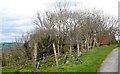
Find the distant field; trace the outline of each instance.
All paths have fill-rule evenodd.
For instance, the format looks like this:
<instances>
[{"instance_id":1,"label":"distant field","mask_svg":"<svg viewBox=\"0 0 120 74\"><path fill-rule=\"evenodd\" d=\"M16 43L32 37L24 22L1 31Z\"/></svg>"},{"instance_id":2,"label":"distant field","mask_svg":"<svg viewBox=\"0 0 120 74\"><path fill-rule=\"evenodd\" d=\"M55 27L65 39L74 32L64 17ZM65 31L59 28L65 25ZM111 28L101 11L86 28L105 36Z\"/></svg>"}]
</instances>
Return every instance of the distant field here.
<instances>
[{"instance_id":1,"label":"distant field","mask_svg":"<svg viewBox=\"0 0 120 74\"><path fill-rule=\"evenodd\" d=\"M39 70L41 72L96 72L102 62L105 58L114 48L118 47L118 45L111 45L109 46L103 46L94 48L84 54L80 59L83 63L80 63L80 61L75 61L75 59L72 59L70 63L68 64L63 64L63 57L62 57L60 62L58 63L60 63L59 68L56 67L54 63L56 63L52 60L54 60L54 57L50 57L46 58L46 61L49 61L49 63L43 64L42 62ZM21 72L32 72L33 70L33 69L32 65L29 65L24 68L19 71ZM17 69L14 69L18 67L3 67L2 70L4 72L14 72L15 70ZM50 65L53 64L53 66Z\"/></svg>"},{"instance_id":2,"label":"distant field","mask_svg":"<svg viewBox=\"0 0 120 74\"><path fill-rule=\"evenodd\" d=\"M2 48L3 52L5 50L11 49L15 47L16 43L16 42L3 42L5 43L0 43L0 51ZM21 43L17 43L18 44L23 44Z\"/></svg>"},{"instance_id":3,"label":"distant field","mask_svg":"<svg viewBox=\"0 0 120 74\"><path fill-rule=\"evenodd\" d=\"M6 42L4 43L0 43L0 48L5 49L9 49L13 47L14 47L15 43L16 42L8 42L10 43Z\"/></svg>"}]
</instances>

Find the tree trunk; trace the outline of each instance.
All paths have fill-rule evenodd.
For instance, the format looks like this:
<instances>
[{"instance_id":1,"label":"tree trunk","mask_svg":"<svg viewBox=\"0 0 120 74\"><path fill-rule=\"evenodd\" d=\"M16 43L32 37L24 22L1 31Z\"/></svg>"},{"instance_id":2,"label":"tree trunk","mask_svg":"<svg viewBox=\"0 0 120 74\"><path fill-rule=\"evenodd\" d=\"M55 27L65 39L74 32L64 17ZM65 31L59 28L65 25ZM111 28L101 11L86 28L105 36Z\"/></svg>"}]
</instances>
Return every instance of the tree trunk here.
<instances>
[{"instance_id":1,"label":"tree trunk","mask_svg":"<svg viewBox=\"0 0 120 74\"><path fill-rule=\"evenodd\" d=\"M70 40L70 58L71 60L72 51L72 47L71 38Z\"/></svg>"},{"instance_id":2,"label":"tree trunk","mask_svg":"<svg viewBox=\"0 0 120 74\"><path fill-rule=\"evenodd\" d=\"M33 62L34 68L34 72L37 72L38 71L37 64L37 43L35 43L34 47L34 51Z\"/></svg>"},{"instance_id":3,"label":"tree trunk","mask_svg":"<svg viewBox=\"0 0 120 74\"><path fill-rule=\"evenodd\" d=\"M58 57L60 54L60 45L59 47L60 39L59 41L60 38L58 36L58 42L57 46L58 52Z\"/></svg>"},{"instance_id":4,"label":"tree trunk","mask_svg":"<svg viewBox=\"0 0 120 74\"><path fill-rule=\"evenodd\" d=\"M60 46L60 50L64 49L63 48L63 44L62 46L63 40L63 35L61 38Z\"/></svg>"},{"instance_id":5,"label":"tree trunk","mask_svg":"<svg viewBox=\"0 0 120 74\"><path fill-rule=\"evenodd\" d=\"M43 54L43 62L45 62L45 54Z\"/></svg>"},{"instance_id":6,"label":"tree trunk","mask_svg":"<svg viewBox=\"0 0 120 74\"><path fill-rule=\"evenodd\" d=\"M39 67L40 62L37 62L37 69L38 71Z\"/></svg>"},{"instance_id":7,"label":"tree trunk","mask_svg":"<svg viewBox=\"0 0 120 74\"><path fill-rule=\"evenodd\" d=\"M95 42L95 45L98 46L99 46L98 42L97 42L96 38L94 38Z\"/></svg>"},{"instance_id":8,"label":"tree trunk","mask_svg":"<svg viewBox=\"0 0 120 74\"><path fill-rule=\"evenodd\" d=\"M78 57L79 55L79 51L80 53L79 48L79 42L77 45Z\"/></svg>"},{"instance_id":9,"label":"tree trunk","mask_svg":"<svg viewBox=\"0 0 120 74\"><path fill-rule=\"evenodd\" d=\"M85 49L87 49L87 39L86 37L85 44Z\"/></svg>"},{"instance_id":10,"label":"tree trunk","mask_svg":"<svg viewBox=\"0 0 120 74\"><path fill-rule=\"evenodd\" d=\"M67 57L68 52L67 51L64 57L64 65L66 63Z\"/></svg>"},{"instance_id":11,"label":"tree trunk","mask_svg":"<svg viewBox=\"0 0 120 74\"><path fill-rule=\"evenodd\" d=\"M92 48L92 44L93 40L94 39L90 38L90 44L89 42L90 46L88 47Z\"/></svg>"},{"instance_id":12,"label":"tree trunk","mask_svg":"<svg viewBox=\"0 0 120 74\"><path fill-rule=\"evenodd\" d=\"M58 66L58 58L55 47L55 44L53 42L53 48L55 57L56 63L57 68Z\"/></svg>"},{"instance_id":13,"label":"tree trunk","mask_svg":"<svg viewBox=\"0 0 120 74\"><path fill-rule=\"evenodd\" d=\"M96 44L95 39L94 37L93 48L97 45Z\"/></svg>"},{"instance_id":14,"label":"tree trunk","mask_svg":"<svg viewBox=\"0 0 120 74\"><path fill-rule=\"evenodd\" d=\"M90 45L90 38L88 36L87 41L87 49L89 52L90 47L89 43Z\"/></svg>"}]
</instances>

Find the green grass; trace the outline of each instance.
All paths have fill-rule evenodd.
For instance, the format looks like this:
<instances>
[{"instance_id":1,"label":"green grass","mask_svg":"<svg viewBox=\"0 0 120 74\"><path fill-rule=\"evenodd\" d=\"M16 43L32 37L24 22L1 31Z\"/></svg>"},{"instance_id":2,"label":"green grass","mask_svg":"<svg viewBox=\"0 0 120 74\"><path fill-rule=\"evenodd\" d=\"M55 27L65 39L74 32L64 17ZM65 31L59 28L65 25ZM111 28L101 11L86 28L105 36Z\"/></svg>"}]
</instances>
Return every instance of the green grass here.
<instances>
[{"instance_id":1,"label":"green grass","mask_svg":"<svg viewBox=\"0 0 120 74\"><path fill-rule=\"evenodd\" d=\"M117 47L117 45L113 45L109 46L103 46L94 48L87 52L81 57L80 56L80 60L84 63L81 64L80 61L75 61L75 59L72 59L70 63L68 64L63 64L63 59L59 62L60 64L58 69L55 65L55 60L54 62L50 60L54 60L54 57L48 57L49 59L49 63L45 64L42 64L41 62L41 66L42 65L39 70L41 72L96 72L102 62L105 58L113 49ZM22 69L19 71L25 72L29 72L33 71L33 67L30 65L29 65L23 69ZM16 70L13 68L8 67L4 67L2 68L3 72L7 72L14 71ZM51 66L52 64L53 66L53 67Z\"/></svg>"},{"instance_id":2,"label":"green grass","mask_svg":"<svg viewBox=\"0 0 120 74\"><path fill-rule=\"evenodd\" d=\"M43 71L48 72L46 71L55 72L96 72L102 62L105 58L113 49L117 47L117 45L112 45L110 46L106 46L98 47L94 48L88 52L83 56L82 55L81 60L83 61L82 65L79 61L77 62L75 62L69 65L63 65L58 68L54 67L47 67L47 68L43 70L41 69Z\"/></svg>"}]
</instances>

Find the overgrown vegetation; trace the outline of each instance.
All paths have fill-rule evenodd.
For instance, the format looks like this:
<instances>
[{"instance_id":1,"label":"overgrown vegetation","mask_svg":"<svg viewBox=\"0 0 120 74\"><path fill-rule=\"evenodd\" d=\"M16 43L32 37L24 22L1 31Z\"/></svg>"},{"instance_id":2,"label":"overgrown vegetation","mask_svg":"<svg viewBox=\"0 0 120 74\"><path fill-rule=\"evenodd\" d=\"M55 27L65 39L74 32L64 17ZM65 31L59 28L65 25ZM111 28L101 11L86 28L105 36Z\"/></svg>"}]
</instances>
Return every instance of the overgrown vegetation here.
<instances>
[{"instance_id":1,"label":"overgrown vegetation","mask_svg":"<svg viewBox=\"0 0 120 74\"><path fill-rule=\"evenodd\" d=\"M45 63L41 61L39 72L96 72L99 67L101 63L105 58L108 54L109 53L115 48L118 46L116 45L110 45L112 46L107 46L97 47L89 50L91 51L87 52L81 56L80 60L76 61L74 60L77 60L73 57L75 57L75 53L72 57L73 58L69 64L63 64L64 60L64 59L61 55L60 61L59 59L60 64L59 62L60 65L58 69L55 65L54 57L49 56L45 59L46 63ZM19 71L21 72L33 72L33 67L31 64L24 67L24 68ZM16 67L12 68L13 67L3 67L3 72L12 72L16 71ZM82 60L82 64L81 62Z\"/></svg>"},{"instance_id":2,"label":"overgrown vegetation","mask_svg":"<svg viewBox=\"0 0 120 74\"><path fill-rule=\"evenodd\" d=\"M37 13L34 22L36 26L36 28L32 31L31 32L24 35L19 39L18 43L23 43L22 45L16 44L16 46L14 49L3 52L2 66L4 71L10 71L10 69L13 69L14 71L88 71L86 72L92 71L96 71L97 66L105 57L114 47L111 46L99 47L101 45L108 45L116 43L115 36L117 29L118 31L117 24L117 20L114 18L106 15L100 11L96 10L70 10L69 7L68 3L57 3L57 5L56 10L50 11L46 11L46 13L42 15L40 12ZM104 40L108 40L105 43ZM93 59L92 62L89 60ZM98 38L103 38L102 40ZM101 58L99 57L97 56L101 56ZM100 60L99 62L96 60ZM34 64L34 68L33 70L33 66ZM98 48L93 48L96 47ZM37 52L34 51L36 50ZM16 69L13 68L15 67Z\"/></svg>"}]
</instances>

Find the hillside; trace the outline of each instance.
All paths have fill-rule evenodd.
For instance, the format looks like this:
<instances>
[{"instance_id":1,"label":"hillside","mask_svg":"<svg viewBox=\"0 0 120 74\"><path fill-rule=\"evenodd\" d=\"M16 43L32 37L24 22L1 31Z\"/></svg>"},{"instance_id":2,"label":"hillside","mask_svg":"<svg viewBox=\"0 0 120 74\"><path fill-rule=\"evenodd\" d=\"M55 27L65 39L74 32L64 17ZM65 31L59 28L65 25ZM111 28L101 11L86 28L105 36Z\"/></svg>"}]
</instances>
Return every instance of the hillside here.
<instances>
[{"instance_id":1,"label":"hillside","mask_svg":"<svg viewBox=\"0 0 120 74\"><path fill-rule=\"evenodd\" d=\"M16 44L16 42L3 42L5 43L0 43L0 49L9 49L13 48Z\"/></svg>"}]
</instances>

